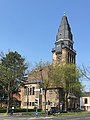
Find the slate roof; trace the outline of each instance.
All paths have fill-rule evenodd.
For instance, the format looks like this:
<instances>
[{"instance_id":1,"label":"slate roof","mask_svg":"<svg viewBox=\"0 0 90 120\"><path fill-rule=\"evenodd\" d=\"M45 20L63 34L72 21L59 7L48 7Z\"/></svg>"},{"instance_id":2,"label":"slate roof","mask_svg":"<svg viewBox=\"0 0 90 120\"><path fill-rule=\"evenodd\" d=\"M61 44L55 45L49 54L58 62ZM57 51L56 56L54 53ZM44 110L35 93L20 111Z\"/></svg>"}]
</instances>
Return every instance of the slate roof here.
<instances>
[{"instance_id":1,"label":"slate roof","mask_svg":"<svg viewBox=\"0 0 90 120\"><path fill-rule=\"evenodd\" d=\"M56 34L55 48L51 50L53 51L51 52L61 53L62 52L62 48L67 48L71 50L74 52L76 51L73 51L73 42L74 44L73 39L73 37L69 23L66 15L64 13L64 17L63 15L60 25L58 29L57 36Z\"/></svg>"},{"instance_id":2,"label":"slate roof","mask_svg":"<svg viewBox=\"0 0 90 120\"><path fill-rule=\"evenodd\" d=\"M73 41L73 37L71 31L70 24L69 26L68 20L65 14L62 18L58 31L56 38L56 42L57 41L60 39L65 39L63 40L68 39L69 39Z\"/></svg>"}]
</instances>

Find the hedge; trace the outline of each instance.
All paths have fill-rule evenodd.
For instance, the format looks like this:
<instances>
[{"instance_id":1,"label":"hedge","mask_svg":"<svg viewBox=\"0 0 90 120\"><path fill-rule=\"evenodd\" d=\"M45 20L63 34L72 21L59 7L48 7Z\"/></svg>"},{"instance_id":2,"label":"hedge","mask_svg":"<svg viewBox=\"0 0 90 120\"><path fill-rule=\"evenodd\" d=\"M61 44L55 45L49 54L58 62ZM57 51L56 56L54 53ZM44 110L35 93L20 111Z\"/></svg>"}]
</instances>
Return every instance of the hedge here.
<instances>
[{"instance_id":1,"label":"hedge","mask_svg":"<svg viewBox=\"0 0 90 120\"><path fill-rule=\"evenodd\" d=\"M20 112L27 112L27 109L21 108L15 108L14 111L15 113ZM7 110L7 108L0 108L0 113L5 113ZM28 112L35 112L37 110L35 109L28 109ZM43 110L39 109L38 108L38 112L41 112Z\"/></svg>"}]
</instances>

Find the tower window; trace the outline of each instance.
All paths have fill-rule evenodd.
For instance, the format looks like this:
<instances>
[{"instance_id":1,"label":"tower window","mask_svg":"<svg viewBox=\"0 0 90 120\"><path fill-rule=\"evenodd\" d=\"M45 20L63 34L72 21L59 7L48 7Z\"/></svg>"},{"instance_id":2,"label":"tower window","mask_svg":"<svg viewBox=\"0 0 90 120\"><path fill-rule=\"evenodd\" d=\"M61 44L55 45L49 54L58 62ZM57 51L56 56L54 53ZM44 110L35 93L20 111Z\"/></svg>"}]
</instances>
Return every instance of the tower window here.
<instances>
[{"instance_id":1,"label":"tower window","mask_svg":"<svg viewBox=\"0 0 90 120\"><path fill-rule=\"evenodd\" d=\"M62 33L59 34L62 35Z\"/></svg>"},{"instance_id":2,"label":"tower window","mask_svg":"<svg viewBox=\"0 0 90 120\"><path fill-rule=\"evenodd\" d=\"M70 56L68 51L68 57L67 55L68 59L67 57L68 60L68 64L69 62L69 58Z\"/></svg>"}]
</instances>

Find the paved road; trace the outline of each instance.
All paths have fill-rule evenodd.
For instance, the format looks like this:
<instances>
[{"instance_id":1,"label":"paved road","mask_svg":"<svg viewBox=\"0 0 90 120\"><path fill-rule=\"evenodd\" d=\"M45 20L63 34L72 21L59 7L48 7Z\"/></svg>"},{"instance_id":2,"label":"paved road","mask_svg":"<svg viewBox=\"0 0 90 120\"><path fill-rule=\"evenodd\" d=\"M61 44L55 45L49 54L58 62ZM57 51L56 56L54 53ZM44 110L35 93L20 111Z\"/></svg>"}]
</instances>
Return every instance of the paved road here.
<instances>
[{"instance_id":1,"label":"paved road","mask_svg":"<svg viewBox=\"0 0 90 120\"><path fill-rule=\"evenodd\" d=\"M90 116L84 117L80 116L82 117L56 117L58 118L54 117L31 117L33 118L26 116L27 117L23 116L0 116L0 120L90 120Z\"/></svg>"}]
</instances>

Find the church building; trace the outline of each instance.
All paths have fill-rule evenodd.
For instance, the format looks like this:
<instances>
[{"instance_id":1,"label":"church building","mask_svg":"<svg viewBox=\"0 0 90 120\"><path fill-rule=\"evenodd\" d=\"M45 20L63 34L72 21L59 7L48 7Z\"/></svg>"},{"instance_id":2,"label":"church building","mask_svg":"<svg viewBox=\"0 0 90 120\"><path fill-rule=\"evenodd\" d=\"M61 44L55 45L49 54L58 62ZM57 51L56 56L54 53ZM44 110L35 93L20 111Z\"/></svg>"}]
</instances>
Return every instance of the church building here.
<instances>
[{"instance_id":1,"label":"church building","mask_svg":"<svg viewBox=\"0 0 90 120\"><path fill-rule=\"evenodd\" d=\"M58 29L57 36L56 34L55 46L52 50L52 64L54 64L58 63L62 65L66 64L71 63L75 64L76 62L76 52L73 47L74 42L73 40L73 36L71 30L71 28L68 22L67 16L65 14L62 18L60 25ZM45 102L44 97L44 92L42 95L40 91L39 85L41 81L38 79L31 79L29 75L28 79L28 83L25 86L27 87L23 87L21 90L21 108L34 109L37 104L38 109L44 109ZM56 107L57 106L59 101L56 96L58 96L54 93L56 93L56 89L51 89L47 91L46 102L46 109L48 109L52 107ZM35 104L33 103L38 102ZM41 71L44 72L46 71Z\"/></svg>"}]
</instances>

